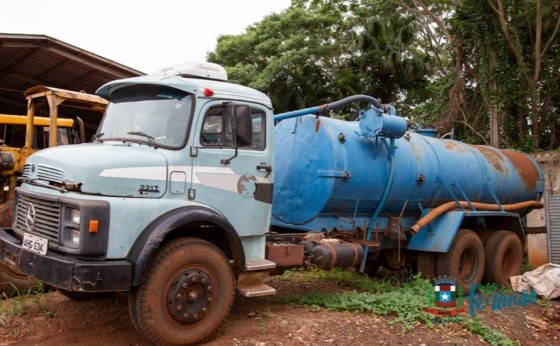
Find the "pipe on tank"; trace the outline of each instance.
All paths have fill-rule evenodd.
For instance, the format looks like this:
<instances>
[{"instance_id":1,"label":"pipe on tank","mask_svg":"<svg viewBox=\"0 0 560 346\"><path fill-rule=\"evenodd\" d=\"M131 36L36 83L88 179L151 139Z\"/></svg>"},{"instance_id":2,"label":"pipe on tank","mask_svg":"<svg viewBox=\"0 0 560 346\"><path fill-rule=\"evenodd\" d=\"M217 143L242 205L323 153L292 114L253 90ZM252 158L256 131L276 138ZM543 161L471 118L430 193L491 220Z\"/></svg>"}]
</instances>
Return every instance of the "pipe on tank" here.
<instances>
[{"instance_id":1,"label":"pipe on tank","mask_svg":"<svg viewBox=\"0 0 560 346\"><path fill-rule=\"evenodd\" d=\"M479 210L490 211L506 211L510 212L528 208L534 208L539 209L544 207L543 202L537 201L527 201L511 204L506 204L502 205L492 204L474 202L460 201L453 201L442 204L434 209L415 223L410 229L414 235L421 229L446 212L456 209L460 207L467 208L473 207Z\"/></svg>"},{"instance_id":2,"label":"pipe on tank","mask_svg":"<svg viewBox=\"0 0 560 346\"><path fill-rule=\"evenodd\" d=\"M390 145L388 145L384 139L383 142L388 148L389 154L389 166L390 164L388 180L385 187L381 200L370 220L368 226L366 233L366 240L369 241L371 240L371 234L373 229L373 225L379 216L387 201L388 197L393 185L395 173L395 153L396 147L394 138L390 138ZM360 274L364 272L369 250L368 246L364 246L364 255L361 262L359 270Z\"/></svg>"},{"instance_id":3,"label":"pipe on tank","mask_svg":"<svg viewBox=\"0 0 560 346\"><path fill-rule=\"evenodd\" d=\"M277 122L290 118L306 115L315 114L331 110L336 110L342 107L352 103L360 101L364 101L369 103L378 108L382 105L380 103L376 98L366 95L353 95L334 102L304 109L288 112L278 114L274 116L274 120Z\"/></svg>"}]
</instances>

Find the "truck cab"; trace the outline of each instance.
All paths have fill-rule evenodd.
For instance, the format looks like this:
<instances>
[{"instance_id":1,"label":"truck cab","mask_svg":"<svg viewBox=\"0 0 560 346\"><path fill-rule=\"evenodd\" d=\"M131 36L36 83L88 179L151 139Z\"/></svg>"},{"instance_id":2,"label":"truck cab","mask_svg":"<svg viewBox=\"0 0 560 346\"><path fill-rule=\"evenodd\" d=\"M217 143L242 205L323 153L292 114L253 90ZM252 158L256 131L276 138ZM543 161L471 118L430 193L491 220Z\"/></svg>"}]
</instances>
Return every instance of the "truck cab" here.
<instances>
[{"instance_id":1,"label":"truck cab","mask_svg":"<svg viewBox=\"0 0 560 346\"><path fill-rule=\"evenodd\" d=\"M274 263L265 260L265 234L268 230L272 198L273 164L273 117L270 99L256 90L228 83L226 71L218 65L205 63L185 66L158 76L145 76L111 82L100 88L96 94L110 101L93 143L45 149L29 157L23 169L23 184L17 188L13 232L1 233L2 262L51 285L72 298L86 298L101 292L130 291L130 313L135 326L155 343L167 342L182 343L196 342L210 337L230 310L236 289L246 296L270 294L276 291L261 282ZM152 318L162 318L169 322L159 326L155 335ZM143 314L146 308L153 309L157 316ZM160 292L158 299L149 298L151 292Z\"/></svg>"}]
</instances>

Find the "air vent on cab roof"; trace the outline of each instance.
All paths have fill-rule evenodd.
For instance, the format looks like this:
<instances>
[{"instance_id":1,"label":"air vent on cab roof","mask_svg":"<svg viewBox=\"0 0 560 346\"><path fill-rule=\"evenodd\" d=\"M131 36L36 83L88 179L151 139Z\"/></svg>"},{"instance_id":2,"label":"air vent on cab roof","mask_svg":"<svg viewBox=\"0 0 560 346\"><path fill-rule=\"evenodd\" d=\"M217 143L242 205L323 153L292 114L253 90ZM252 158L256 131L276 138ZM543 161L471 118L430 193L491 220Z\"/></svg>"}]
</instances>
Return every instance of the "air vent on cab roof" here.
<instances>
[{"instance_id":1,"label":"air vent on cab roof","mask_svg":"<svg viewBox=\"0 0 560 346\"><path fill-rule=\"evenodd\" d=\"M220 65L214 63L204 62L191 62L183 64L167 69L162 72L167 76L177 75L183 77L205 79L211 80L222 81L227 82L228 78L226 70Z\"/></svg>"}]
</instances>

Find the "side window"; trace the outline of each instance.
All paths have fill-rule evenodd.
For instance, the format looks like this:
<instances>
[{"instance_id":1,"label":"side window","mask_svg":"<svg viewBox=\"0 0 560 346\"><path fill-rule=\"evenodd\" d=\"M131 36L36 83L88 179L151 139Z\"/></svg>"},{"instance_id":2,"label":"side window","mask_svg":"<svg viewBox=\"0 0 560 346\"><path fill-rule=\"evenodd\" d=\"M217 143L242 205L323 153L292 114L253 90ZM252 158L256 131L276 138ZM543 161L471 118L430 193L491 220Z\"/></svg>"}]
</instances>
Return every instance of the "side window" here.
<instances>
[{"instance_id":1,"label":"side window","mask_svg":"<svg viewBox=\"0 0 560 346\"><path fill-rule=\"evenodd\" d=\"M200 142L202 146L207 147L218 147L216 148L232 147L233 143L231 131L231 125L229 121L229 117L226 113L226 107L217 107L211 108L205 116L202 131L200 137Z\"/></svg>"},{"instance_id":2,"label":"side window","mask_svg":"<svg viewBox=\"0 0 560 346\"><path fill-rule=\"evenodd\" d=\"M229 115L225 107L219 106L210 109L205 116L200 137L200 142L203 147L225 148L229 148L233 147L233 140ZM251 108L252 126L252 145L240 147L238 149L260 150L264 150L266 146L266 137L265 114L262 110Z\"/></svg>"},{"instance_id":3,"label":"side window","mask_svg":"<svg viewBox=\"0 0 560 346\"><path fill-rule=\"evenodd\" d=\"M251 109L252 125L252 142L251 149L258 150L264 150L266 146L266 138L265 113L261 110L255 109Z\"/></svg>"}]
</instances>

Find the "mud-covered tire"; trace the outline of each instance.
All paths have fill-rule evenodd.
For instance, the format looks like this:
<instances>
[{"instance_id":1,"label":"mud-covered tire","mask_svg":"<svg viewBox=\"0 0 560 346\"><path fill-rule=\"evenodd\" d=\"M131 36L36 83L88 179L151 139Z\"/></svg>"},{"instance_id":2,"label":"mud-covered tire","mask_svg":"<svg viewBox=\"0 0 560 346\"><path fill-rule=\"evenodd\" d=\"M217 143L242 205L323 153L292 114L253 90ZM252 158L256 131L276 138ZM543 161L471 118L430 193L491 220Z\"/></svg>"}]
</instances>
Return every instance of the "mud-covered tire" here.
<instances>
[{"instance_id":1,"label":"mud-covered tire","mask_svg":"<svg viewBox=\"0 0 560 346\"><path fill-rule=\"evenodd\" d=\"M484 247L486 260L485 269L483 280L489 283L496 283L500 285L510 285L509 277L521 274L524 253L522 243L518 235L509 231L501 230L503 231L495 231L488 239Z\"/></svg>"},{"instance_id":2,"label":"mud-covered tire","mask_svg":"<svg viewBox=\"0 0 560 346\"><path fill-rule=\"evenodd\" d=\"M154 259L143 283L129 294L129 306L131 318L141 333L153 343L159 345L190 344L204 342L212 338L231 310L235 295L235 282L232 268L224 254L215 245L199 239L185 238L175 240L165 245L158 253Z\"/></svg>"},{"instance_id":3,"label":"mud-covered tire","mask_svg":"<svg viewBox=\"0 0 560 346\"><path fill-rule=\"evenodd\" d=\"M39 281L30 277L11 268L0 264L0 297L5 297L9 298L15 295L27 294L31 292L34 288L38 288L40 285Z\"/></svg>"},{"instance_id":4,"label":"mud-covered tire","mask_svg":"<svg viewBox=\"0 0 560 346\"><path fill-rule=\"evenodd\" d=\"M448 252L443 254L438 254L437 265L437 271L438 275L446 275L454 279L457 286L461 286L465 295L469 294L472 284L479 285L484 274L485 262L485 257L483 245L478 235L473 231L466 229L459 229Z\"/></svg>"},{"instance_id":5,"label":"mud-covered tire","mask_svg":"<svg viewBox=\"0 0 560 346\"><path fill-rule=\"evenodd\" d=\"M143 334L138 321L138 312L136 308L137 304L137 298L138 294L137 293L138 287L134 287L129 293L128 298L128 305L129 315L131 322L137 331L141 334Z\"/></svg>"},{"instance_id":6,"label":"mud-covered tire","mask_svg":"<svg viewBox=\"0 0 560 346\"><path fill-rule=\"evenodd\" d=\"M418 272L422 274L422 278L423 277L427 279L432 280L437 277L437 254L430 252L425 252L421 251L423 252L418 252L417 257L417 266Z\"/></svg>"},{"instance_id":7,"label":"mud-covered tire","mask_svg":"<svg viewBox=\"0 0 560 346\"><path fill-rule=\"evenodd\" d=\"M480 238L483 245L484 246L491 235L495 233L495 230L489 229L486 229L479 231L478 234Z\"/></svg>"}]
</instances>

